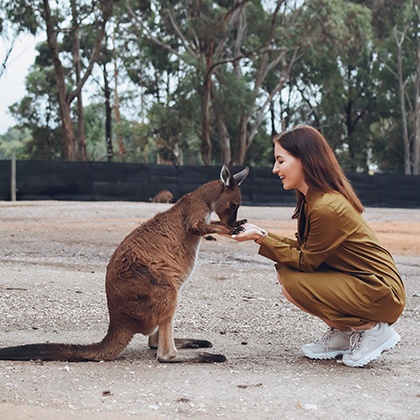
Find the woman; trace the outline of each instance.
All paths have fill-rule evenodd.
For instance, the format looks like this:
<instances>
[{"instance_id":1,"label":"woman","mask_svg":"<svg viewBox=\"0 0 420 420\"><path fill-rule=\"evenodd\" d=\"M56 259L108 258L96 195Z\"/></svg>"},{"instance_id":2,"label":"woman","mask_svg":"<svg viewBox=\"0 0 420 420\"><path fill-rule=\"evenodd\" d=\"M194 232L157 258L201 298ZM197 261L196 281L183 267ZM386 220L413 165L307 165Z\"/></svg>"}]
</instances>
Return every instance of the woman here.
<instances>
[{"instance_id":1,"label":"woman","mask_svg":"<svg viewBox=\"0 0 420 420\"><path fill-rule=\"evenodd\" d=\"M298 219L298 232L295 240L275 235L251 224L244 225L245 231L231 237L239 242L253 240L260 245L259 254L275 261L278 277L283 293L290 302L303 310L320 318L330 327L320 340L302 347L303 354L310 359L331 359L342 355L342 362L348 366L363 366L380 356L383 351L390 349L398 343L400 336L391 325L400 317L405 305L405 292L403 283L390 253L380 245L378 240L361 215L363 207L342 171L332 150L323 136L316 130L308 126L299 126L274 137L274 147L275 163L272 171L279 176L285 190L294 189L298 197L293 217Z\"/></svg>"}]
</instances>

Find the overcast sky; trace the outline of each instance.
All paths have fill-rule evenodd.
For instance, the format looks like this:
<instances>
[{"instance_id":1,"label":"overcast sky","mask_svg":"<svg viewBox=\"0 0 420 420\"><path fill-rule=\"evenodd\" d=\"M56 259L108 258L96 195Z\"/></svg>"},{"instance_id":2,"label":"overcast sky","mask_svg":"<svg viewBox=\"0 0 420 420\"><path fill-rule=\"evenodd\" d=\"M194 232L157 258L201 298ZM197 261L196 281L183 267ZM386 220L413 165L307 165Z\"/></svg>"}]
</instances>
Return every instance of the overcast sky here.
<instances>
[{"instance_id":1,"label":"overcast sky","mask_svg":"<svg viewBox=\"0 0 420 420\"><path fill-rule=\"evenodd\" d=\"M6 69L0 78L0 134L4 134L8 128L16 124L15 120L11 117L8 111L9 106L23 98L25 91L24 81L30 66L34 61L36 53L35 47L39 40L35 40L32 36L23 35L16 40L14 48L8 61ZM0 63L2 63L6 53L7 48L9 44L0 38Z\"/></svg>"}]
</instances>

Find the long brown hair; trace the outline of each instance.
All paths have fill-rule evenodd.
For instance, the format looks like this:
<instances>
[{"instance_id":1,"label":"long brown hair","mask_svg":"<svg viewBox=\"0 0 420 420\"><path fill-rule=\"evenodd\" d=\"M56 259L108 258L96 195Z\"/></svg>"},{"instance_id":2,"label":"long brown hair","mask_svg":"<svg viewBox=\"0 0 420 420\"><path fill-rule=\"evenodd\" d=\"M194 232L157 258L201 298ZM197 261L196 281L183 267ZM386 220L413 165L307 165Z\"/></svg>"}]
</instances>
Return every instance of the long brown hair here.
<instances>
[{"instance_id":1,"label":"long brown hair","mask_svg":"<svg viewBox=\"0 0 420 420\"><path fill-rule=\"evenodd\" d=\"M292 155L301 161L304 173L306 183L311 187L322 192L338 192L344 196L359 213L363 212L364 208L349 181L344 174L331 147L321 133L309 126L305 125L300 125L290 130L282 133L274 137L273 141L279 144ZM297 218L301 203L304 199L303 193L296 191L297 195L297 202L293 217Z\"/></svg>"}]
</instances>

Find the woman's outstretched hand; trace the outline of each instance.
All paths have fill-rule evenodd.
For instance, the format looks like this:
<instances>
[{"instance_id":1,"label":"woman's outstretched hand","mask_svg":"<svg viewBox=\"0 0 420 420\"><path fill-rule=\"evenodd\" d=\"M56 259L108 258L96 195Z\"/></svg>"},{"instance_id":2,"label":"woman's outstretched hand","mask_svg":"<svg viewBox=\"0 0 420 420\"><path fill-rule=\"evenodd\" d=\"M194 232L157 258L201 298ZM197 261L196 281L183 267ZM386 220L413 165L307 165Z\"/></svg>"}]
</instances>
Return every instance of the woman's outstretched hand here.
<instances>
[{"instance_id":1,"label":"woman's outstretched hand","mask_svg":"<svg viewBox=\"0 0 420 420\"><path fill-rule=\"evenodd\" d=\"M266 235L268 233L263 229L261 228L256 225L249 223L247 223L241 226L244 230L237 234L231 235L230 237L238 242L242 242L252 240L256 241L262 237L262 235Z\"/></svg>"}]
</instances>

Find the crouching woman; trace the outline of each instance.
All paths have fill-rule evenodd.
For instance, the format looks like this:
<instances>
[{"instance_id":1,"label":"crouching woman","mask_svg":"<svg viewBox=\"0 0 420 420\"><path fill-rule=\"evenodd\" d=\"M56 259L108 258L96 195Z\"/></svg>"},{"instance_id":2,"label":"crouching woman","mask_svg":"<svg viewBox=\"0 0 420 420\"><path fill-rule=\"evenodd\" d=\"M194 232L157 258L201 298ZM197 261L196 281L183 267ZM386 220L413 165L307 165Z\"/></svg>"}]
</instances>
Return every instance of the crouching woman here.
<instances>
[{"instance_id":1,"label":"crouching woman","mask_svg":"<svg viewBox=\"0 0 420 420\"><path fill-rule=\"evenodd\" d=\"M331 359L341 355L344 364L352 367L363 366L380 356L383 351L390 349L398 343L400 336L392 326L402 313L405 305L405 292L403 283L390 253L381 246L376 236L362 216L363 206L345 176L332 150L323 136L310 126L298 126L273 138L275 163L272 171L279 176L285 190L296 190L297 201L293 217L297 219L297 229L296 240L269 233L254 224L244 224L245 231L232 237L238 242L253 240L260 245L259 254L276 262L277 275L284 294L291 303L324 321L329 328L319 340L303 346L302 351L305 356L312 359Z\"/></svg>"}]
</instances>

